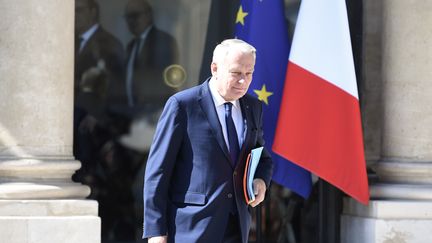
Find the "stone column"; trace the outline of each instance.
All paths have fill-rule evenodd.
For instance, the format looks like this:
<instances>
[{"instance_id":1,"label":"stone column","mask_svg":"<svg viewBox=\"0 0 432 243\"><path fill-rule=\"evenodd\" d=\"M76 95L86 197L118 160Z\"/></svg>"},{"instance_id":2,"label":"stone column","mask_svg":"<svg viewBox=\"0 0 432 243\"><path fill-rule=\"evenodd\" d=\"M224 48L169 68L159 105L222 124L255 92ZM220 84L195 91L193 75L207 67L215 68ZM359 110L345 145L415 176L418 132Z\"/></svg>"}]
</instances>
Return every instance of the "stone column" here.
<instances>
[{"instance_id":1,"label":"stone column","mask_svg":"<svg viewBox=\"0 0 432 243\"><path fill-rule=\"evenodd\" d=\"M432 84L431 80L432 50L432 33L430 29L432 22L432 2L427 0L386 0L381 2L383 10L382 27L382 68L383 92L382 144L380 161L374 165L373 170L378 174L378 182L370 184L371 201L369 206L363 206L350 199L345 200L342 221L342 242L350 243L379 242L408 242L413 243L430 242L432 238L432 106Z\"/></svg>"},{"instance_id":2,"label":"stone column","mask_svg":"<svg viewBox=\"0 0 432 243\"><path fill-rule=\"evenodd\" d=\"M80 166L80 162L73 159L72 148L74 37L74 0L16 0L14 1L0 1L0 10L2 17L0 24L0 241L10 243L26 242L31 243L41 242L84 243L100 242L100 220L97 216L97 202L83 199L90 194L90 189L86 186L72 182L71 176Z\"/></svg>"}]
</instances>

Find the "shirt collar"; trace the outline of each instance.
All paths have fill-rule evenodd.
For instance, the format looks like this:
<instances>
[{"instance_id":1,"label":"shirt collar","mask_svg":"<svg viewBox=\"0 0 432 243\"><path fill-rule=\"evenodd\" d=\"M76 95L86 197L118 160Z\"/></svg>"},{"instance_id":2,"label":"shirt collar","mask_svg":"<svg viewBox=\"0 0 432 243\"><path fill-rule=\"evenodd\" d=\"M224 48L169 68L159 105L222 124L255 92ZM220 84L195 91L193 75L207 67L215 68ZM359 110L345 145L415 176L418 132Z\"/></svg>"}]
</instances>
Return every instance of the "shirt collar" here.
<instances>
[{"instance_id":1,"label":"shirt collar","mask_svg":"<svg viewBox=\"0 0 432 243\"><path fill-rule=\"evenodd\" d=\"M218 92L216 86L216 82L214 79L214 77L212 77L209 82L209 86L210 92L212 96L216 107L218 107L225 104L227 102ZM234 107L238 109L240 107L239 104L239 100L234 100L236 101L230 101L230 103L232 103Z\"/></svg>"},{"instance_id":2,"label":"shirt collar","mask_svg":"<svg viewBox=\"0 0 432 243\"><path fill-rule=\"evenodd\" d=\"M152 27L152 25L151 25L147 27L141 34L138 38L140 38L142 40L146 38L148 34Z\"/></svg>"},{"instance_id":3,"label":"shirt collar","mask_svg":"<svg viewBox=\"0 0 432 243\"><path fill-rule=\"evenodd\" d=\"M94 24L94 25L81 35L81 39L82 37L84 41L86 41L91 38L91 36L95 33L99 26L99 24Z\"/></svg>"},{"instance_id":4,"label":"shirt collar","mask_svg":"<svg viewBox=\"0 0 432 243\"><path fill-rule=\"evenodd\" d=\"M145 29L141 34L140 36L135 39L139 40L138 43L138 52L142 52L141 51L143 44L144 41L142 40L145 40L152 27L152 25L151 25Z\"/></svg>"}]
</instances>

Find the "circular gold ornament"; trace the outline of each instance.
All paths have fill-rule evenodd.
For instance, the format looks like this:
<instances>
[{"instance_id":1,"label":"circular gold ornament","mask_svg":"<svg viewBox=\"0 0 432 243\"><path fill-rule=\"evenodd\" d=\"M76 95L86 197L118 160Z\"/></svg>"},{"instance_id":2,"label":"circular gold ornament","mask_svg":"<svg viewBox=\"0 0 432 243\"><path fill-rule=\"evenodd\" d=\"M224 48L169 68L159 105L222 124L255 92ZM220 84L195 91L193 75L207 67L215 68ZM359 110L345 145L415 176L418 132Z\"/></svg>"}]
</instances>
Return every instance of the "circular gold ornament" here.
<instances>
[{"instance_id":1,"label":"circular gold ornament","mask_svg":"<svg viewBox=\"0 0 432 243\"><path fill-rule=\"evenodd\" d=\"M167 67L166 67L163 73L164 81L167 86L174 88L178 88L182 86L185 83L186 79L186 72L184 68L180 65L176 64L173 64Z\"/></svg>"}]
</instances>

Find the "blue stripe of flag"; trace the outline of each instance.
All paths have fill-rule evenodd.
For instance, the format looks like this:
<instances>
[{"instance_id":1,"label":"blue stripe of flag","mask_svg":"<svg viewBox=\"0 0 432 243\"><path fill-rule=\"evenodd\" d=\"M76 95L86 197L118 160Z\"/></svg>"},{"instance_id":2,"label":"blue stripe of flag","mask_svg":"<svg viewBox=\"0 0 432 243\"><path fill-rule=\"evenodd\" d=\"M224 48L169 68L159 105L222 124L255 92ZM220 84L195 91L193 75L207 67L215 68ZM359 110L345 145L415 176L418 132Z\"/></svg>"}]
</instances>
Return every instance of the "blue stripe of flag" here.
<instances>
[{"instance_id":1,"label":"blue stripe of flag","mask_svg":"<svg viewBox=\"0 0 432 243\"><path fill-rule=\"evenodd\" d=\"M253 76L253 80L248 92L256 97L257 95L254 90L262 90L265 84L267 92L272 92L272 95L268 96L268 104L263 104L264 111L264 136L266 143L266 147L270 152L273 143L285 79L286 69L288 61L290 44L284 11L284 4L282 0L241 0L242 15L243 24L236 21L236 38L242 39L251 44L257 49L257 60ZM272 152L272 156L275 168L272 180L292 190L305 198L309 196L312 186L310 173L298 166Z\"/></svg>"}]
</instances>

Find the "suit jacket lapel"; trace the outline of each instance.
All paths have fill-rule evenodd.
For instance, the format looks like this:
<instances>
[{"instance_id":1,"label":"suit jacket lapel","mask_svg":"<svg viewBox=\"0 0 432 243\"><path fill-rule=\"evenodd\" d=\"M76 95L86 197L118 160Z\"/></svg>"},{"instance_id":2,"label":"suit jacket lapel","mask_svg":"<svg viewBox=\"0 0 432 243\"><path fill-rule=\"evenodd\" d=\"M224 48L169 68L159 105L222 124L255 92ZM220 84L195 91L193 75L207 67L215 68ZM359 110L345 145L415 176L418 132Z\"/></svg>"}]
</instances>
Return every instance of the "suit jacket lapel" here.
<instances>
[{"instance_id":1,"label":"suit jacket lapel","mask_svg":"<svg viewBox=\"0 0 432 243\"><path fill-rule=\"evenodd\" d=\"M199 98L200 105L203 111L206 115L208 121L215 137L218 143L225 155L228 161L232 166L231 160L228 149L223 136L222 129L221 125L220 125L216 110L208 85L208 80L201 85L201 95Z\"/></svg>"},{"instance_id":2,"label":"suit jacket lapel","mask_svg":"<svg viewBox=\"0 0 432 243\"><path fill-rule=\"evenodd\" d=\"M243 97L239 100L241 108L244 124L244 131L243 136L244 138L242 146L240 150L239 159L243 159L242 158L246 159L246 155L251 151L246 151L246 148L250 147L248 146L247 146L250 139L251 130L253 126L252 124L253 120L252 112L250 107L246 99L246 98ZM240 164L241 160L240 162L239 160L237 164Z\"/></svg>"}]
</instances>

